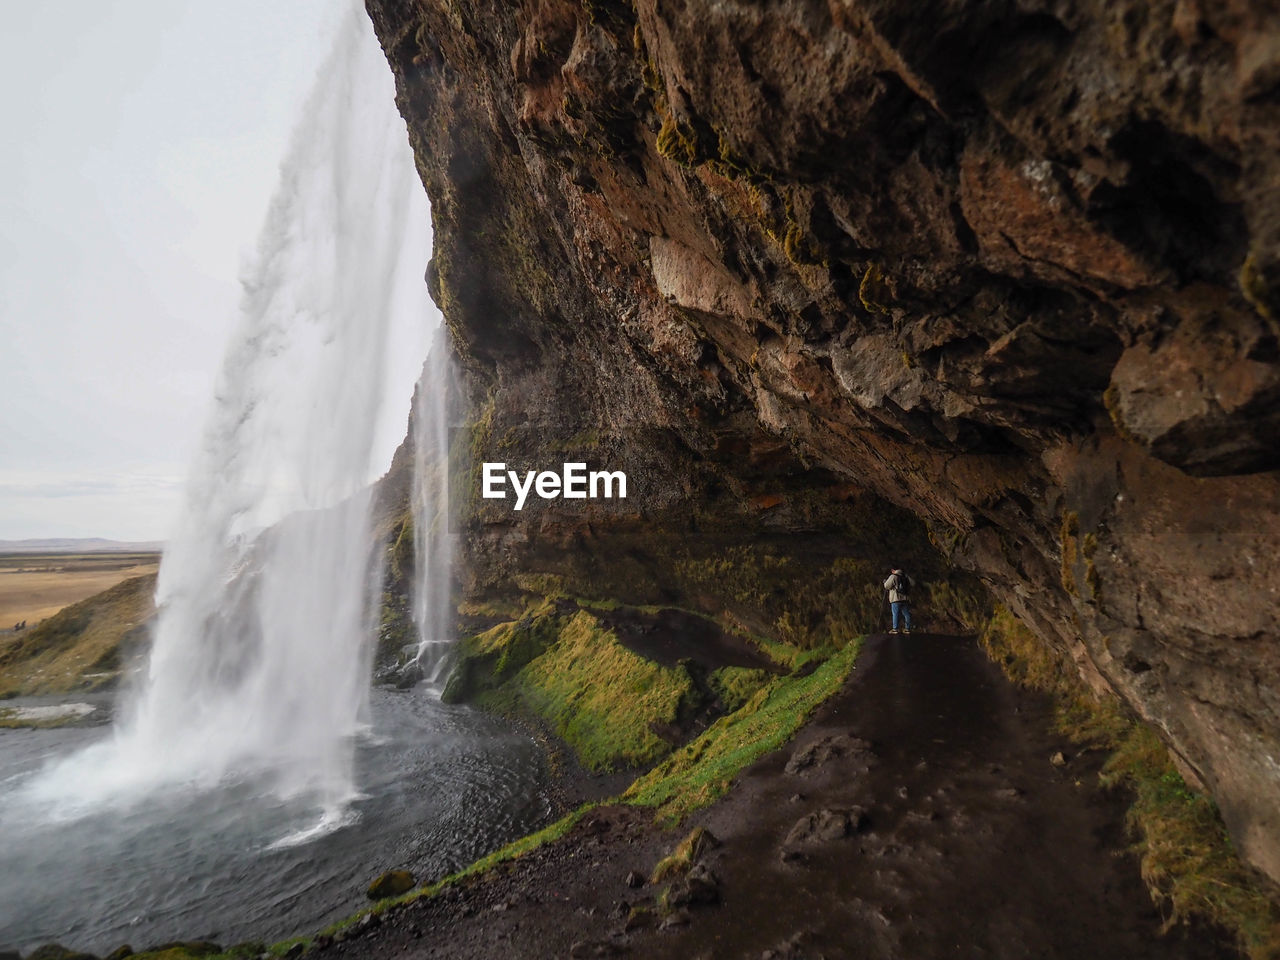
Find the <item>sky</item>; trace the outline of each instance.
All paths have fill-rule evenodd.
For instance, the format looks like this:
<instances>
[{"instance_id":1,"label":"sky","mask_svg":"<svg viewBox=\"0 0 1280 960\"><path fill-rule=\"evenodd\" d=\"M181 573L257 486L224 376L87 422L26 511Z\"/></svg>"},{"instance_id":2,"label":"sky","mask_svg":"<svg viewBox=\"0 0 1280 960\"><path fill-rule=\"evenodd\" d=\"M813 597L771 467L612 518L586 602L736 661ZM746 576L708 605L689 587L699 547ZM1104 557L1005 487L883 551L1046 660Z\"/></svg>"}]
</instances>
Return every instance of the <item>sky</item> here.
<instances>
[{"instance_id":1,"label":"sky","mask_svg":"<svg viewBox=\"0 0 1280 960\"><path fill-rule=\"evenodd\" d=\"M55 4L10 5L0 40L0 121L6 134L0 153L0 539L97 536L126 540L164 540L174 526L187 465L194 452L240 300L239 276L254 248L295 122L346 8L345 0L219 0L64 0ZM409 398L389 397L377 432L384 462L404 430Z\"/></svg>"}]
</instances>

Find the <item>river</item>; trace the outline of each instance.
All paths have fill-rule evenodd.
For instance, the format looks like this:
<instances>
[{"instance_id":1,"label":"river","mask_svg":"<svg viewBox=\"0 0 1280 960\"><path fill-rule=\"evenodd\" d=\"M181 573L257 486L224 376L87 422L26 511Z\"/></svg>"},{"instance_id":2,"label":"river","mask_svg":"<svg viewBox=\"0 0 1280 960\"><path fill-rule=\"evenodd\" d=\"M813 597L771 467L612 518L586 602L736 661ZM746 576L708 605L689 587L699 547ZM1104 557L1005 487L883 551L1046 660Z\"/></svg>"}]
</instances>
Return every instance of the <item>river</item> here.
<instances>
[{"instance_id":1,"label":"river","mask_svg":"<svg viewBox=\"0 0 1280 960\"><path fill-rule=\"evenodd\" d=\"M306 840L306 827L316 822L316 809L298 801L283 801L252 781L230 780L212 790L177 787L68 817L26 795L23 788L48 763L112 735L110 726L0 731L0 948L26 951L51 940L76 949L105 953L125 942L137 949L176 939L210 939L226 946L246 940L268 941L314 931L361 908L368 883L385 869L408 868L421 880L435 879L540 826L552 814L543 755L533 740L468 707L442 705L425 687L403 692L379 688L372 693L370 733L356 745L357 781L361 793L343 826Z\"/></svg>"}]
</instances>

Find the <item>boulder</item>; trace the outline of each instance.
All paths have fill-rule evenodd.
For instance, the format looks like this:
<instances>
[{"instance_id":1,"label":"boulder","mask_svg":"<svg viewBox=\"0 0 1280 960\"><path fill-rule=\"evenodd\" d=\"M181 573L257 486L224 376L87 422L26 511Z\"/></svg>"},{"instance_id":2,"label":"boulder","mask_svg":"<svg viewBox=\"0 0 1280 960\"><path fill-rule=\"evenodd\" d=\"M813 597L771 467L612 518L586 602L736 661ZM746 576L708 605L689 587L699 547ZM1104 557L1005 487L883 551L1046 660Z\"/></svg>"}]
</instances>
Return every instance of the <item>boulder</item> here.
<instances>
[{"instance_id":1,"label":"boulder","mask_svg":"<svg viewBox=\"0 0 1280 960\"><path fill-rule=\"evenodd\" d=\"M411 890L416 884L416 880L412 872L397 869L385 872L374 880L367 889L366 896L371 900L379 900L398 896Z\"/></svg>"}]
</instances>

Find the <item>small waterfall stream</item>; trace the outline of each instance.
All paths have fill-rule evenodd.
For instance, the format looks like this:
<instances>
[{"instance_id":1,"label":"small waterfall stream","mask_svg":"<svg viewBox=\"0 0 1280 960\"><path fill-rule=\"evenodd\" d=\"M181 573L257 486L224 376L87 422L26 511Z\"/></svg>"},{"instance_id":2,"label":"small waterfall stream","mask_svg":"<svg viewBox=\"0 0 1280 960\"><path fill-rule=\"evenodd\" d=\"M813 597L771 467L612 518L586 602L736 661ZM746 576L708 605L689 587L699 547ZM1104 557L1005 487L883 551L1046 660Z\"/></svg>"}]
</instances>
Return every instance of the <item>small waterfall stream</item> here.
<instances>
[{"instance_id":1,"label":"small waterfall stream","mask_svg":"<svg viewBox=\"0 0 1280 960\"><path fill-rule=\"evenodd\" d=\"M415 661L425 681L438 687L448 666L447 654L454 639L451 594L451 577L454 543L449 502L450 406L456 387L447 329L442 325L437 328L414 399L412 423L414 454L414 478L411 499L413 513L416 572L413 601L413 614L419 642Z\"/></svg>"}]
</instances>

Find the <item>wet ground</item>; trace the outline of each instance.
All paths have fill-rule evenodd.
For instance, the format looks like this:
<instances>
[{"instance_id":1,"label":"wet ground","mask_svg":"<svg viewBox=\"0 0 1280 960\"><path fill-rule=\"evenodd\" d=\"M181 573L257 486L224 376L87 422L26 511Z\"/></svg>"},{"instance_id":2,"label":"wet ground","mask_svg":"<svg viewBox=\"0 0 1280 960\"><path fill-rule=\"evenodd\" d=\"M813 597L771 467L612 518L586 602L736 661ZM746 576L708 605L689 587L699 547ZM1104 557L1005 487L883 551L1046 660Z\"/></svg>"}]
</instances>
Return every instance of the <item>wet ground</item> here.
<instances>
[{"instance_id":1,"label":"wet ground","mask_svg":"<svg viewBox=\"0 0 1280 960\"><path fill-rule=\"evenodd\" d=\"M1165 935L1122 834L1125 797L1098 792L1098 756L1072 756L1070 745L1050 731L1052 713L1045 699L1011 687L969 639L920 635L871 638L852 678L790 745L749 768L726 798L672 832L653 827L648 810L601 808L562 840L468 886L399 910L318 952L323 957L451 958L631 956L649 958L911 958L1224 958L1236 955L1210 932L1179 928ZM695 824L707 827L719 842L676 889L692 901L671 913L649 912L664 886L635 885ZM1050 760L1060 750L1068 762L1057 767Z\"/></svg>"}]
</instances>

